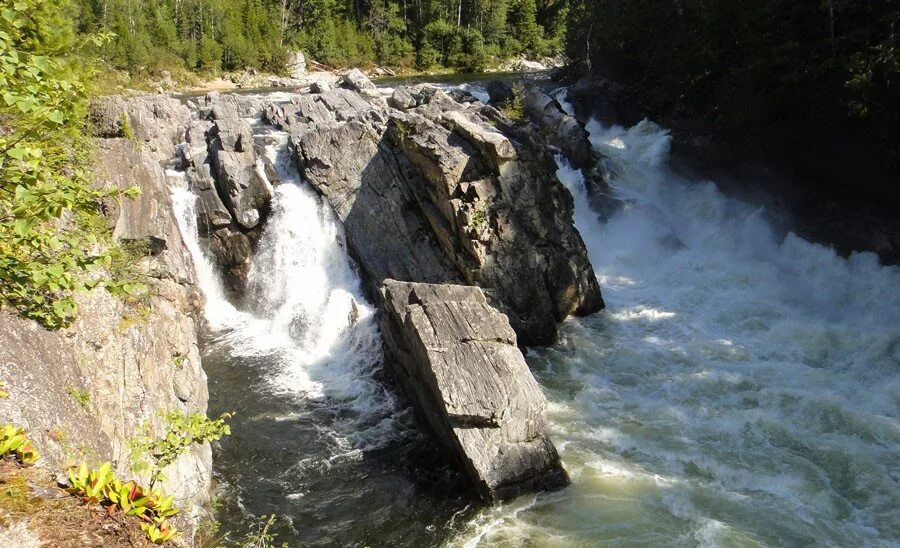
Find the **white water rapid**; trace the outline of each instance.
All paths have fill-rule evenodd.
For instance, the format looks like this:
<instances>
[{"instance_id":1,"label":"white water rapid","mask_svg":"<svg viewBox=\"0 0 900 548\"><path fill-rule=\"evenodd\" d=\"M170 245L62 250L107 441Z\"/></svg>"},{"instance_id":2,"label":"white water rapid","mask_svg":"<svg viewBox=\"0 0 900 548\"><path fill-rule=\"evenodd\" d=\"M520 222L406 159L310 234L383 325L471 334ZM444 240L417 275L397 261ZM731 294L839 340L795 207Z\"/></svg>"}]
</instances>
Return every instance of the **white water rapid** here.
<instances>
[{"instance_id":1,"label":"white water rapid","mask_svg":"<svg viewBox=\"0 0 900 548\"><path fill-rule=\"evenodd\" d=\"M576 199L576 224L585 240L609 309L592 317L566 321L558 346L529 352L529 361L549 399L552 434L574 483L568 489L521 499L483 511L449 544L467 546L899 546L900 527L900 268L880 266L873 254L856 254L845 260L826 247L774 232L763 211L722 195L712 183L682 181L667 168L669 137L662 128L645 121L630 129L589 124L593 145L608 158L612 188L627 205L610 219L602 220L589 208L582 175L559 158L559 175Z\"/></svg>"}]
</instances>

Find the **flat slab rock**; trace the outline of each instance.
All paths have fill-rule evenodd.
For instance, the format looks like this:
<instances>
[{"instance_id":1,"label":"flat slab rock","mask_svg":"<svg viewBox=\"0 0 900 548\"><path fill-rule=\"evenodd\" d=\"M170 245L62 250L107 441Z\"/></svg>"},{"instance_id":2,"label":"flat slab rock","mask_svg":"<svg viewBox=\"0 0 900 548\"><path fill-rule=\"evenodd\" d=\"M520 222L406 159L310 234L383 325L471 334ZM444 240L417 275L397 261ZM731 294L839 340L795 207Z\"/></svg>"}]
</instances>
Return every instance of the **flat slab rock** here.
<instances>
[{"instance_id":1,"label":"flat slab rock","mask_svg":"<svg viewBox=\"0 0 900 548\"><path fill-rule=\"evenodd\" d=\"M516 344L516 336L506 316L488 304L484 294L479 287L441 284L424 284L386 280L382 288L383 306L382 331L395 359L394 366L406 389L441 441L460 461L483 499L491 500L510 498L530 491L564 486L569 482L557 452L546 431L546 400Z\"/></svg>"}]
</instances>

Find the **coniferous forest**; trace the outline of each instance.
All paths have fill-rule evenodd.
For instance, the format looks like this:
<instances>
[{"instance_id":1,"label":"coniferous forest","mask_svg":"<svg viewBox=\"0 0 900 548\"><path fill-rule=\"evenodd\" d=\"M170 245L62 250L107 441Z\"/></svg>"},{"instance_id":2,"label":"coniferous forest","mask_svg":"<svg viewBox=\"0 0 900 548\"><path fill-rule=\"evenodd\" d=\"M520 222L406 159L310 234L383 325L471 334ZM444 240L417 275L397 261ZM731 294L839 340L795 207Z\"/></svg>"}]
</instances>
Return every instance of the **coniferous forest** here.
<instances>
[{"instance_id":1,"label":"coniferous forest","mask_svg":"<svg viewBox=\"0 0 900 548\"><path fill-rule=\"evenodd\" d=\"M896 0L768 0L751 2L680 0L335 0L76 0L71 8L80 33L110 32L115 35L99 54L116 68L139 72L166 69L212 71L254 68L277 72L283 68L289 50L300 49L316 61L335 67L381 65L411 69L478 71L516 55L537 58L565 53L581 72L599 71L636 85L648 95L662 97L710 122L762 128L784 125L796 126L811 120L833 124L855 123L877 139L891 139L900 129L900 3Z\"/></svg>"},{"instance_id":2,"label":"coniferous forest","mask_svg":"<svg viewBox=\"0 0 900 548\"><path fill-rule=\"evenodd\" d=\"M472 71L482 69L491 60L524 54L535 58L562 52L568 6L567 0L161 0L78 0L80 28L83 32L109 31L115 33L115 40L102 54L118 67L131 69L158 66L179 66L192 70L231 70L252 67L277 71L284 63L288 49L302 49L317 61L334 66L379 64L424 69L443 67Z\"/></svg>"}]
</instances>

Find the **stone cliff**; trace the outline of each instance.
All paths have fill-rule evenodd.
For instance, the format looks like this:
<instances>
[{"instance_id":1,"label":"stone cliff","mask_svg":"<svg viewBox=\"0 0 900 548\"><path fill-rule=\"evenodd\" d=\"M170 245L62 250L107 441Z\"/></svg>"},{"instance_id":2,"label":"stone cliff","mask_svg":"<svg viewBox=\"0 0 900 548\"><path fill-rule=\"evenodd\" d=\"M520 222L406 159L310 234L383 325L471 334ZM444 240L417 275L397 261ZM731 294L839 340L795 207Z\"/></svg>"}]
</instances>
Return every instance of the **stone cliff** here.
<instances>
[{"instance_id":1,"label":"stone cliff","mask_svg":"<svg viewBox=\"0 0 900 548\"><path fill-rule=\"evenodd\" d=\"M46 466L60 470L70 461L113 462L120 477L138 477L130 468L128 441L147 420L161 428L161 414L173 411L206 413L208 396L206 376L201 366L197 335L202 299L194 283L194 266L181 238L173 212L168 185L160 160L169 159L190 112L174 99L158 96L127 101L113 99L96 107L94 117L99 135L96 150L96 175L97 183L125 188L135 185L142 191L137 199L106 204L106 215L116 239L146 251L135 266L142 275L149 290L147 297L127 303L98 288L81 297L79 319L69 328L51 332L6 310L0 312L0 378L8 382L9 399L0 399L0 418L24 427L36 443ZM208 500L211 477L211 450L208 445L195 447L166 469L165 491L176 496L176 504L185 510L181 526L190 529L197 510ZM135 134L131 140L123 138L123 120L129 120Z\"/></svg>"}]
</instances>

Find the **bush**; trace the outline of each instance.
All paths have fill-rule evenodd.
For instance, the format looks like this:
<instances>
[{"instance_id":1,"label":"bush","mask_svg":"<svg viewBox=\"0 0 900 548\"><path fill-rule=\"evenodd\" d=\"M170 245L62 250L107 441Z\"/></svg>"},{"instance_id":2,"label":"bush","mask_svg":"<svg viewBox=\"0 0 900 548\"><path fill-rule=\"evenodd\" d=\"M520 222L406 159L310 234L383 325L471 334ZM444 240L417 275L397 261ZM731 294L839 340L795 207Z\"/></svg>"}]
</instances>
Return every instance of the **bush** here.
<instances>
[{"instance_id":1,"label":"bush","mask_svg":"<svg viewBox=\"0 0 900 548\"><path fill-rule=\"evenodd\" d=\"M6 2L0 21L0 192L0 304L12 305L23 315L49 328L65 327L72 322L77 312L74 293L91 289L103 281L87 274L108 262L109 258L95 233L71 229L78 216L99 217L101 199L136 194L138 189L102 191L93 189L88 174L90 143L86 136L87 98L84 79L88 70L70 53L79 51L87 42L76 42L72 36L71 18L67 17L68 5L65 0L18 0L13 3ZM91 35L86 39L97 45L104 43L109 37Z\"/></svg>"}]
</instances>

